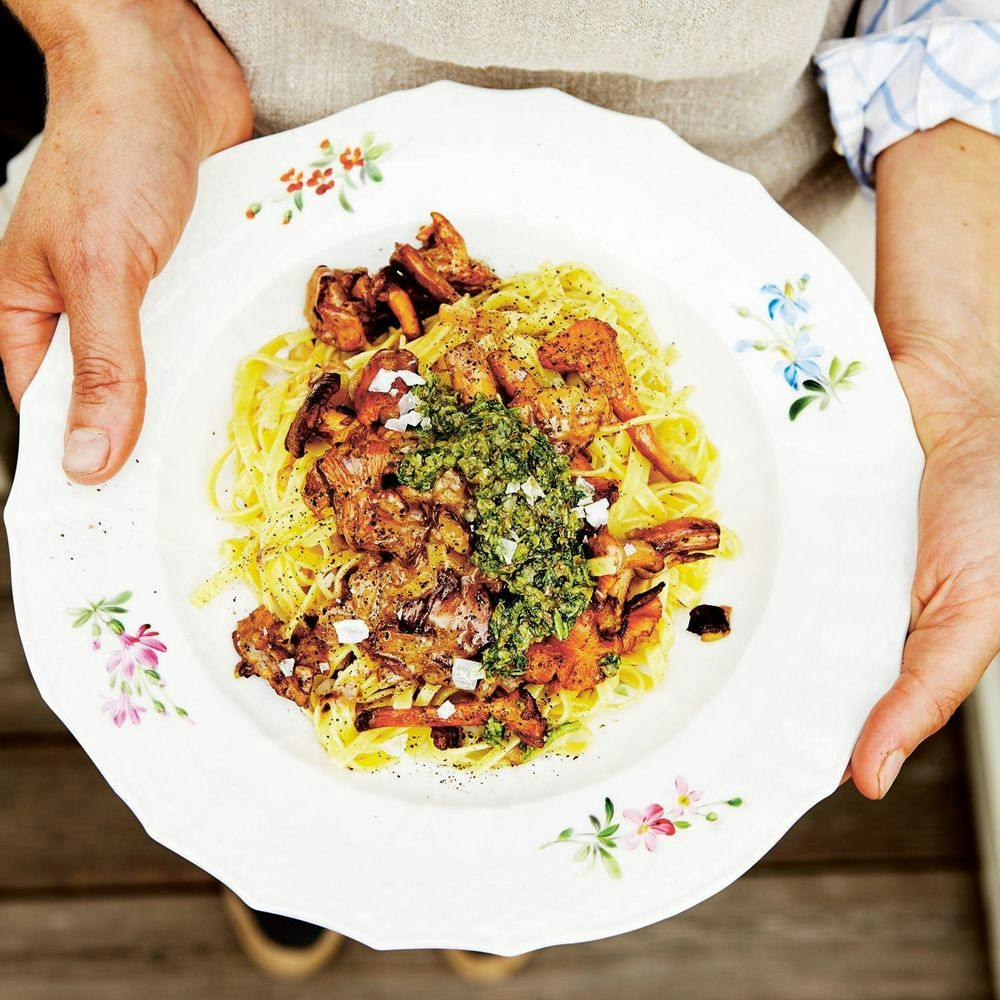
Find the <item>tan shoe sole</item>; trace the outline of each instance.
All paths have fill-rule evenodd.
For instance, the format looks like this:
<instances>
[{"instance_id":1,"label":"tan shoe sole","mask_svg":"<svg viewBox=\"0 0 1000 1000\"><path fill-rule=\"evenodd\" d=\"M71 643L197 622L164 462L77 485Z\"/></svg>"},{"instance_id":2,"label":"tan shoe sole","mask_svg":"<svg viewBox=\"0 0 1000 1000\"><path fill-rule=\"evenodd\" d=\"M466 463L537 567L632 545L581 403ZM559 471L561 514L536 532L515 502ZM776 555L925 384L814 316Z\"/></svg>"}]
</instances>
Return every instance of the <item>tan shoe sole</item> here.
<instances>
[{"instance_id":1,"label":"tan shoe sole","mask_svg":"<svg viewBox=\"0 0 1000 1000\"><path fill-rule=\"evenodd\" d=\"M467 982L483 984L495 984L508 980L519 972L530 960L532 953L509 957L500 956L457 950L442 950L441 954L445 961L458 977Z\"/></svg>"},{"instance_id":2,"label":"tan shoe sole","mask_svg":"<svg viewBox=\"0 0 1000 1000\"><path fill-rule=\"evenodd\" d=\"M241 947L254 966L272 978L283 980L302 980L315 975L331 962L340 950L345 940L343 936L333 931L324 931L314 944L306 948L289 948L270 940L262 931L246 905L228 889L223 887L221 897L223 910Z\"/></svg>"}]
</instances>

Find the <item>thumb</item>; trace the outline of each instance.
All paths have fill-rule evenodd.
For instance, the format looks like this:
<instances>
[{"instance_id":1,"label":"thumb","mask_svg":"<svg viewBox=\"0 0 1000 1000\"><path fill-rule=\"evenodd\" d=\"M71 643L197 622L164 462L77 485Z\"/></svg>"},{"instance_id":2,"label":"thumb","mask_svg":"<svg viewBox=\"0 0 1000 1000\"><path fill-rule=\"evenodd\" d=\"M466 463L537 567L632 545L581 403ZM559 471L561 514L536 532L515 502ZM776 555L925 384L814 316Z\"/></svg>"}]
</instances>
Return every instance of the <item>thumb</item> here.
<instances>
[{"instance_id":1,"label":"thumb","mask_svg":"<svg viewBox=\"0 0 1000 1000\"><path fill-rule=\"evenodd\" d=\"M74 276L63 284L73 358L74 373L64 446L63 469L70 478L82 484L99 484L111 478L123 465L137 441L142 425L146 393L145 369L138 315L148 280L131 276L127 266L112 272L96 267L78 267Z\"/></svg>"},{"instance_id":2,"label":"thumb","mask_svg":"<svg viewBox=\"0 0 1000 1000\"><path fill-rule=\"evenodd\" d=\"M957 584L949 588L950 599L936 607L933 598L920 615L904 646L902 670L891 690L883 696L870 713L852 754L851 773L857 787L865 796L874 799L885 795L906 759L922 741L940 729L975 686L997 651L997 630L998 610L995 599L987 595L977 598L963 597Z\"/></svg>"}]
</instances>

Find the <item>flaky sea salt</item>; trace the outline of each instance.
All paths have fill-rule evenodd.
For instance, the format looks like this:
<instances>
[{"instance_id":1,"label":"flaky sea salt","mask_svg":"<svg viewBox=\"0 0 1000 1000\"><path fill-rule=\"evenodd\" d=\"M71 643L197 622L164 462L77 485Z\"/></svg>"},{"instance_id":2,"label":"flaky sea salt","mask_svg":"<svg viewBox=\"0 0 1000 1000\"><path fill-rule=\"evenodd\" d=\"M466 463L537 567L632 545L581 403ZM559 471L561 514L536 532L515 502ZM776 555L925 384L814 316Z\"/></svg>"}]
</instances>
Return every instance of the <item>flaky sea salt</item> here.
<instances>
[{"instance_id":1,"label":"flaky sea salt","mask_svg":"<svg viewBox=\"0 0 1000 1000\"><path fill-rule=\"evenodd\" d=\"M609 511L609 501L605 498L586 505L583 509L584 515L588 523L591 527L598 528L607 524Z\"/></svg>"},{"instance_id":2,"label":"flaky sea salt","mask_svg":"<svg viewBox=\"0 0 1000 1000\"><path fill-rule=\"evenodd\" d=\"M517 539L500 538L497 543L504 560L507 565L511 564L515 555L518 543Z\"/></svg>"},{"instance_id":3,"label":"flaky sea salt","mask_svg":"<svg viewBox=\"0 0 1000 1000\"><path fill-rule=\"evenodd\" d=\"M456 657L453 661L451 676L453 685L461 690L474 691L479 680L485 676L483 664L478 661Z\"/></svg>"},{"instance_id":4,"label":"flaky sea salt","mask_svg":"<svg viewBox=\"0 0 1000 1000\"><path fill-rule=\"evenodd\" d=\"M417 373L407 369L399 370L380 369L374 377L368 387L369 391L383 394L387 394L391 392L396 381L400 380L408 387L425 384L425 380Z\"/></svg>"},{"instance_id":5,"label":"flaky sea salt","mask_svg":"<svg viewBox=\"0 0 1000 1000\"><path fill-rule=\"evenodd\" d=\"M334 622L334 628L339 642L343 644L362 642L368 638L370 634L369 628L363 620L357 619L349 619Z\"/></svg>"}]
</instances>

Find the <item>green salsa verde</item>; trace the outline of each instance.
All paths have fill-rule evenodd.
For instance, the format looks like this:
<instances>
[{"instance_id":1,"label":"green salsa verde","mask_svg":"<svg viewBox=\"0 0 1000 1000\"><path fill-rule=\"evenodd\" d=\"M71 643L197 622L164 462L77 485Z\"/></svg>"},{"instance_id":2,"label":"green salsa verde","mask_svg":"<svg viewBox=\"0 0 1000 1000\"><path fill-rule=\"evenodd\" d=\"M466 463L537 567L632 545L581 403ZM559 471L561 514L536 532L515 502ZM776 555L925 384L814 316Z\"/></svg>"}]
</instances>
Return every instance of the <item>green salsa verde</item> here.
<instances>
[{"instance_id":1,"label":"green salsa verde","mask_svg":"<svg viewBox=\"0 0 1000 1000\"><path fill-rule=\"evenodd\" d=\"M469 518L474 545L473 561L485 573L505 585L490 621L491 641L482 654L487 673L511 676L525 672L525 651L533 643L553 635L564 637L591 599L592 583L583 546L583 523L574 510L588 495L575 485L566 461L539 430L526 424L499 400L478 396L471 404L463 405L456 394L436 378L428 377L426 384L412 389L431 424L420 429L421 445L403 458L396 472L400 482L419 490L428 491L443 471L455 468L472 487L473 501Z\"/></svg>"}]
</instances>

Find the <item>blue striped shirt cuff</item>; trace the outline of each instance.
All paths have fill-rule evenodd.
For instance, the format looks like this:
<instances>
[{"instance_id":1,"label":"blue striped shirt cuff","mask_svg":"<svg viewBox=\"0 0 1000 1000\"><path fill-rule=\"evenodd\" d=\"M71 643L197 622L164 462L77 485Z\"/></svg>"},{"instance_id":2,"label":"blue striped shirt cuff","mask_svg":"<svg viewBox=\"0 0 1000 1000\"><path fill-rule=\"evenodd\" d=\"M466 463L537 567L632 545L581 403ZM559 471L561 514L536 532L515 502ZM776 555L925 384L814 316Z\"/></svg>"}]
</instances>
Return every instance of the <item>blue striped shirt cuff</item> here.
<instances>
[{"instance_id":1,"label":"blue striped shirt cuff","mask_svg":"<svg viewBox=\"0 0 1000 1000\"><path fill-rule=\"evenodd\" d=\"M985 15L998 13L997 0L865 0L858 15L859 37L833 41L820 46L815 57L820 84L826 89L839 148L856 178L870 193L874 188L874 160L883 149L909 135L953 118L1000 136L1000 21Z\"/></svg>"}]
</instances>

